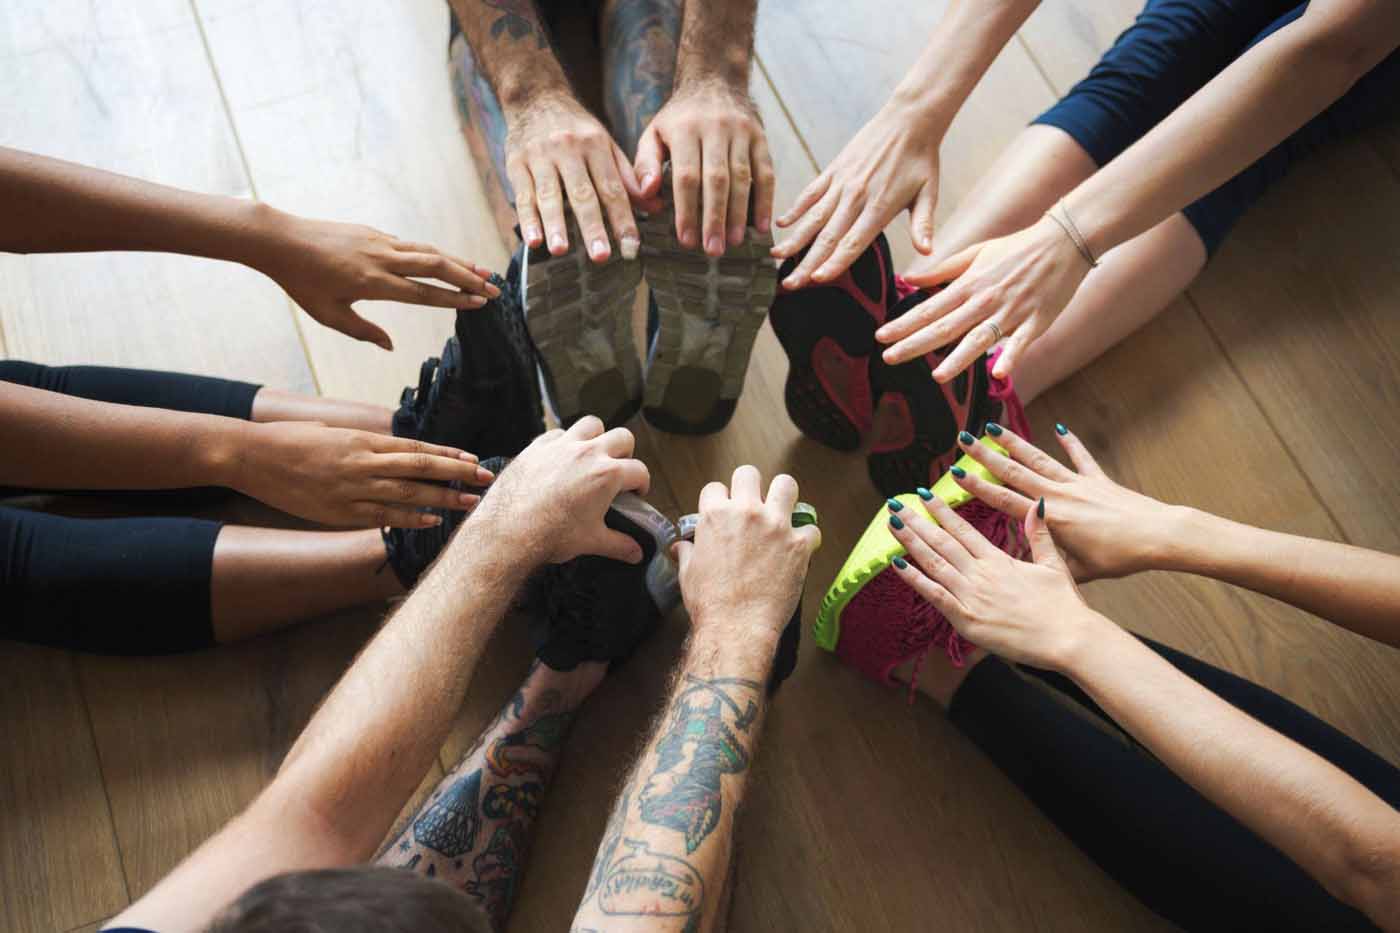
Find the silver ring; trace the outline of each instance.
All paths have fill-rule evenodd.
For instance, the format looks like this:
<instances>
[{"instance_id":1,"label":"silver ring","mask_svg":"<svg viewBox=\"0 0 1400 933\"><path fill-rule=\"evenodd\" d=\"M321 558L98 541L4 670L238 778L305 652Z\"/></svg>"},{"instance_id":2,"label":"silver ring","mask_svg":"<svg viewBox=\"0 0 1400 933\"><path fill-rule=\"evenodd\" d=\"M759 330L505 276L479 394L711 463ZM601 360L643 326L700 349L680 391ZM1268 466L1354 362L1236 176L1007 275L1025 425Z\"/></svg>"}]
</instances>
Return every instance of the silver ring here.
<instances>
[{"instance_id":1,"label":"silver ring","mask_svg":"<svg viewBox=\"0 0 1400 933\"><path fill-rule=\"evenodd\" d=\"M1003 336L1002 332L999 326L993 321L988 320L984 323L991 328L994 335L993 343L999 342Z\"/></svg>"}]
</instances>

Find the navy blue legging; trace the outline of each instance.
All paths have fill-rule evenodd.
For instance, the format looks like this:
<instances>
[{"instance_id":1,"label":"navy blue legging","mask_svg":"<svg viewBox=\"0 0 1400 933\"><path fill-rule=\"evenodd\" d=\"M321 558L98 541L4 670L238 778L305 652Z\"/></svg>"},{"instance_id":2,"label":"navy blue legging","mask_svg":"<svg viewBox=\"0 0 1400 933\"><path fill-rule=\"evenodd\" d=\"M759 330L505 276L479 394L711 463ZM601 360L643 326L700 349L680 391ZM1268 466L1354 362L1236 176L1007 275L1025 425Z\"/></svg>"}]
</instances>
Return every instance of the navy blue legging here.
<instances>
[{"instance_id":1,"label":"navy blue legging","mask_svg":"<svg viewBox=\"0 0 1400 933\"><path fill-rule=\"evenodd\" d=\"M1303 15L1307 5L1291 0L1149 0L1142 12L1082 81L1033 123L1058 127L1073 137L1099 166L1105 165L1157 125L1176 108L1250 48ZM1330 140L1400 117L1400 51L1381 62L1332 105L1237 176L1184 209L1184 215L1198 233L1209 254L1213 254L1238 219L1300 160Z\"/></svg>"},{"instance_id":2,"label":"navy blue legging","mask_svg":"<svg viewBox=\"0 0 1400 933\"><path fill-rule=\"evenodd\" d=\"M971 670L950 704L949 717L1085 854L1153 911L1189 931L1344 931L1376 929L1361 913L1335 899L1292 861L1190 787L1124 732L1067 677L1029 668L1017 668L991 656ZM1309 712L1261 686L1148 639L1142 640L1174 666L1231 704L1333 763L1393 806L1400 808L1400 770Z\"/></svg>"},{"instance_id":3,"label":"navy blue legging","mask_svg":"<svg viewBox=\"0 0 1400 933\"><path fill-rule=\"evenodd\" d=\"M222 523L200 519L156 517L108 519L69 518L0 505L0 637L77 650L119 654L159 654L205 648L213 643L210 609L210 585L214 547ZM106 402L248 418L259 386L241 382L173 373L89 366L51 367L17 361L0 361L0 381ZM164 504L199 505L228 494L226 490L174 490L169 497L158 491L120 494L130 502L158 501ZM0 499L39 491L0 487ZM0 438L0 444L23 442L21 438Z\"/></svg>"}]
</instances>

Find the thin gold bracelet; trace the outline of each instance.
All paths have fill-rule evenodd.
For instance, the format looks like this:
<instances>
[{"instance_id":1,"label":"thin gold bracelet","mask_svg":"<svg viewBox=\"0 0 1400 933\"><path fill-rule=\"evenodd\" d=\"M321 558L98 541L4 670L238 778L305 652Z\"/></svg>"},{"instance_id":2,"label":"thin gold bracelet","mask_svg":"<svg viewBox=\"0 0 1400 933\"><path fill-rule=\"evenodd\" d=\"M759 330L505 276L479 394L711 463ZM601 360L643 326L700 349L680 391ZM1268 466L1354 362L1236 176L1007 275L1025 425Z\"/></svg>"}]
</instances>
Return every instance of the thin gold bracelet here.
<instances>
[{"instance_id":1,"label":"thin gold bracelet","mask_svg":"<svg viewBox=\"0 0 1400 933\"><path fill-rule=\"evenodd\" d=\"M1097 268L1099 263L1089 247L1087 241L1077 227L1061 199L1046 213L1062 230L1071 241L1091 268ZM1057 208L1063 217L1056 215Z\"/></svg>"}]
</instances>

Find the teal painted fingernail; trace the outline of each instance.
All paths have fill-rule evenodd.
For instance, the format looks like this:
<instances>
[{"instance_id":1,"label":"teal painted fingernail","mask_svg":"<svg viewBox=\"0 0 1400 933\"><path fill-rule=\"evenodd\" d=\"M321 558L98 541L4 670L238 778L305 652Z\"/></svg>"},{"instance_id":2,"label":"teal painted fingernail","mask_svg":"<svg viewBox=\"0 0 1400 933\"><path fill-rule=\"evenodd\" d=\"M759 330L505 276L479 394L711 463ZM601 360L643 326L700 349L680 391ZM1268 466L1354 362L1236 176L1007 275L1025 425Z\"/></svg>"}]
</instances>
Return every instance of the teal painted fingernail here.
<instances>
[{"instance_id":1,"label":"teal painted fingernail","mask_svg":"<svg viewBox=\"0 0 1400 933\"><path fill-rule=\"evenodd\" d=\"M887 499L887 504L890 510L896 512L900 511L904 507L902 502L893 498Z\"/></svg>"},{"instance_id":2,"label":"teal painted fingernail","mask_svg":"<svg viewBox=\"0 0 1400 933\"><path fill-rule=\"evenodd\" d=\"M891 560L895 567L901 570L907 569L908 565L904 558L897 556Z\"/></svg>"},{"instance_id":3,"label":"teal painted fingernail","mask_svg":"<svg viewBox=\"0 0 1400 933\"><path fill-rule=\"evenodd\" d=\"M1037 514L1039 518L1043 519L1045 515L1045 501L1043 497L1041 497L1037 507Z\"/></svg>"},{"instance_id":4,"label":"teal painted fingernail","mask_svg":"<svg viewBox=\"0 0 1400 933\"><path fill-rule=\"evenodd\" d=\"M1060 423L1056 423L1055 428L1056 432L1061 436L1066 436L1068 433L1068 429L1064 425Z\"/></svg>"},{"instance_id":5,"label":"teal painted fingernail","mask_svg":"<svg viewBox=\"0 0 1400 933\"><path fill-rule=\"evenodd\" d=\"M995 437L1000 436L1003 432L1003 428L995 422L990 421L986 423L986 432Z\"/></svg>"},{"instance_id":6,"label":"teal painted fingernail","mask_svg":"<svg viewBox=\"0 0 1400 933\"><path fill-rule=\"evenodd\" d=\"M955 465L949 468L951 473L955 478L961 479L966 477L966 471L960 467Z\"/></svg>"},{"instance_id":7,"label":"teal painted fingernail","mask_svg":"<svg viewBox=\"0 0 1400 933\"><path fill-rule=\"evenodd\" d=\"M894 529L899 530L904 528L904 522L896 515L890 515L890 524Z\"/></svg>"},{"instance_id":8,"label":"teal painted fingernail","mask_svg":"<svg viewBox=\"0 0 1400 933\"><path fill-rule=\"evenodd\" d=\"M961 431L958 436L959 441L964 445L968 445L969 446L975 443L976 439L971 434L966 431Z\"/></svg>"},{"instance_id":9,"label":"teal painted fingernail","mask_svg":"<svg viewBox=\"0 0 1400 933\"><path fill-rule=\"evenodd\" d=\"M916 491L919 496L925 501L931 501L933 498L933 493L928 489L924 487L918 487Z\"/></svg>"}]
</instances>

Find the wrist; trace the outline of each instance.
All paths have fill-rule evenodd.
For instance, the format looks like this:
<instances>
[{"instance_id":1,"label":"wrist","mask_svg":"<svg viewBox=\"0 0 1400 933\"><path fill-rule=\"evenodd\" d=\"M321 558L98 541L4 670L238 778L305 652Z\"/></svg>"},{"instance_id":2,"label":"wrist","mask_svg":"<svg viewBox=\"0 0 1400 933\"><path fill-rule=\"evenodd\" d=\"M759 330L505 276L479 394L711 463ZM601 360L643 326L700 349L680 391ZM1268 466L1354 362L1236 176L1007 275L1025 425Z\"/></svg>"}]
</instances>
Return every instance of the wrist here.
<instances>
[{"instance_id":1,"label":"wrist","mask_svg":"<svg viewBox=\"0 0 1400 933\"><path fill-rule=\"evenodd\" d=\"M197 469L205 485L227 488L246 494L246 452L258 450L258 440L250 435L256 434L257 424L230 418L211 418L194 445L198 462Z\"/></svg>"},{"instance_id":2,"label":"wrist","mask_svg":"<svg viewBox=\"0 0 1400 933\"><path fill-rule=\"evenodd\" d=\"M497 91L499 103L508 128L537 115L540 110L579 110L584 109L563 77L562 72L556 77L548 74L521 78L502 79Z\"/></svg>"},{"instance_id":3,"label":"wrist","mask_svg":"<svg viewBox=\"0 0 1400 933\"><path fill-rule=\"evenodd\" d=\"M569 671L557 670L540 661L532 669L529 677L532 693L540 695L552 691L559 699L559 712L571 712L580 707L601 683L607 672L607 663L586 660ZM528 703L532 697L526 697Z\"/></svg>"},{"instance_id":4,"label":"wrist","mask_svg":"<svg viewBox=\"0 0 1400 933\"><path fill-rule=\"evenodd\" d=\"M692 614L692 631L688 644L687 657L704 668L751 675L756 679L765 679L772 664L783 629L790 617L780 617L770 611L737 608L733 610L720 609Z\"/></svg>"},{"instance_id":5,"label":"wrist","mask_svg":"<svg viewBox=\"0 0 1400 933\"><path fill-rule=\"evenodd\" d=\"M1064 628L1065 636L1046 660L1047 668L1076 680L1090 671L1105 650L1111 651L1118 640L1125 632L1111 620L1086 605L1081 608L1072 618L1065 620Z\"/></svg>"},{"instance_id":6,"label":"wrist","mask_svg":"<svg viewBox=\"0 0 1400 933\"><path fill-rule=\"evenodd\" d=\"M267 274L275 260L296 251L292 242L292 231L298 218L263 202L239 199L228 199L231 203L227 206L228 224L231 231L231 255L223 257Z\"/></svg>"},{"instance_id":7,"label":"wrist","mask_svg":"<svg viewBox=\"0 0 1400 933\"><path fill-rule=\"evenodd\" d=\"M1157 511L1143 523L1144 534L1137 537L1138 543L1134 570L1182 570L1190 563L1192 550L1198 535L1208 533L1201 527L1210 517L1192 507L1157 503Z\"/></svg>"}]
</instances>

